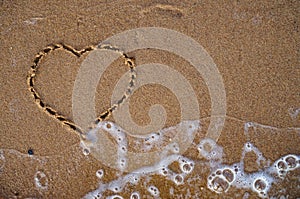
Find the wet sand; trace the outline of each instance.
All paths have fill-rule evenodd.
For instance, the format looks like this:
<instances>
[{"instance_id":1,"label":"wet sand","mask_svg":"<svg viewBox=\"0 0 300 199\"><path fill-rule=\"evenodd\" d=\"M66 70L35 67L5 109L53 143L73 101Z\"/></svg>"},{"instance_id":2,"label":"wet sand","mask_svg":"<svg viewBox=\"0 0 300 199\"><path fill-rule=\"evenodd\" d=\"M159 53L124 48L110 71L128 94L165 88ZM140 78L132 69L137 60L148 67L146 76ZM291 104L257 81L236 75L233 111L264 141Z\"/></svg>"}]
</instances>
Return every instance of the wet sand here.
<instances>
[{"instance_id":1,"label":"wet sand","mask_svg":"<svg viewBox=\"0 0 300 199\"><path fill-rule=\"evenodd\" d=\"M101 3L94 1L84 2L76 1L70 2L56 1L49 4L40 1L22 2L1 1L1 10L0 43L2 47L0 82L1 86L0 139L1 160L0 165L0 198L81 198L98 187L99 180L94 173L101 168L106 172L101 183L109 182L116 178L116 171L107 167L92 156L84 156L79 145L80 140L77 135L39 109L29 91L26 79L36 54L50 44L65 43L79 50L87 46L94 45L117 33L140 27L163 27L180 32L199 42L213 59L219 70L225 84L227 109L225 126L217 143L224 148L226 165L240 160L242 148L246 140L243 127L246 122L255 122L259 124L256 132L250 133L251 142L255 144L267 159L273 161L287 154L299 154L299 141L300 115L291 116L300 107L299 34L299 19L297 9L299 2L269 3L253 3L231 2L220 4L208 2L182 1L151 1L143 3L136 1L114 1L110 3ZM57 50L45 58L41 64L36 82L36 86L43 100L72 121L72 93L75 79L81 64L88 54L79 58L64 50ZM206 83L194 67L181 57L165 51L152 49L144 49L128 53L130 57L134 57L137 65L154 62L165 64L179 71L190 83L195 91L200 108L200 119L202 127L198 139L206 133L211 115L211 101ZM192 148L185 155L196 161L195 171L189 176L190 182L179 186L160 176L154 176L150 182L160 189L160 198L184 198L188 191L195 198L241 198L247 190L250 199L258 196L250 190L231 189L225 194L216 194L207 188L206 179L209 173L208 169L202 168L197 150ZM140 89L130 97L130 110L134 121L140 125L146 125L151 121L147 112L152 104L162 104L168 115L165 127L175 126L180 120L180 105L171 91L159 85L150 85ZM118 80L128 69L124 65L122 58L118 58L105 72L98 85L95 101L98 114L109 108L113 89ZM299 169L291 173L282 183L291 198L299 197L295 180L299 174ZM132 190L137 190L146 198L153 198L140 182L136 187L132 186L119 194L128 199ZM34 178L39 170L47 176L41 178L42 188L37 188ZM256 166L249 164L254 161L249 157L248 172L254 171ZM33 149L34 156L28 156L28 149ZM175 194L170 195L171 186ZM291 127L294 131L288 132ZM113 117L108 121L114 121Z\"/></svg>"}]
</instances>

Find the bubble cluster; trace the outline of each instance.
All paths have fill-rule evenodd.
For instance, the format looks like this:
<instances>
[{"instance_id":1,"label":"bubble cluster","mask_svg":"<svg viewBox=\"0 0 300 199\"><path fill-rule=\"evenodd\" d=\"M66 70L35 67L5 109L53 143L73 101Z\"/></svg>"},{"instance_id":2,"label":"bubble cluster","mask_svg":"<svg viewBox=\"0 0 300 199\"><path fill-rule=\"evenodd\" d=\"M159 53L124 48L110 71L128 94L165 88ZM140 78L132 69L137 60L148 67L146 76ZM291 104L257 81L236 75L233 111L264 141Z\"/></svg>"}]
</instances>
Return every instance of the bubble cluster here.
<instances>
[{"instance_id":1,"label":"bubble cluster","mask_svg":"<svg viewBox=\"0 0 300 199\"><path fill-rule=\"evenodd\" d=\"M255 172L249 173L245 172L244 167L244 160L246 153L253 152L255 153L257 157L256 162L259 166L262 161L267 162L266 159L257 147L256 147L250 142L246 142L244 145L240 162L235 163L230 165L225 165L221 163L211 166L211 172L207 178L207 187L212 191L219 194L227 192L231 186L241 189L251 190L256 193L257 193L260 198L269 198L268 193L273 183L277 181L273 174L277 174L281 179L286 175L288 171L294 170L300 166L300 160L299 156L290 154L282 157L275 161L272 166L268 164ZM207 158L210 154L206 151L202 151L204 144L200 145L199 143L198 150ZM205 140L206 141L201 143L209 143L211 148L217 148L214 142L209 141ZM199 146L202 147L200 151ZM222 157L221 155L218 157Z\"/></svg>"},{"instance_id":2,"label":"bubble cluster","mask_svg":"<svg viewBox=\"0 0 300 199\"><path fill-rule=\"evenodd\" d=\"M127 145L134 143L145 151L151 152L156 149L160 148L159 156L155 163L148 166L142 166L106 184L101 183L97 190L86 195L86 198L101 198L107 190L108 193L121 194L124 190L128 191L128 188L137 185L142 182L143 187L155 198L159 198L163 193L151 180L153 176L160 177L170 181L176 186L182 187L183 184L190 183L196 164L200 164L206 167L211 172L206 176L199 176L199 179L206 179L207 183L207 188L213 192L219 194L225 193L233 187L239 189L249 190L255 193L261 198L269 198L269 191L274 183L278 181L274 174L282 178L290 171L300 167L299 156L289 154L277 160L271 165L270 160L266 159L261 151L249 140L245 142L241 149L240 161L230 164L224 164L223 159L225 157L223 153L223 148L210 138L205 138L199 141L199 143L194 145L198 151L200 155L198 160L191 159L180 154L182 146L175 140L173 135L180 126L187 131L191 129L195 130L196 126L193 122L178 125L174 127L170 127L138 138L130 137L126 132L116 125L110 122L99 122L98 127L108 132L117 144L117 156L116 160L126 165L128 149ZM247 153L253 153L257 156L255 161L259 167L256 171L248 172L247 167L246 157ZM130 190L130 199L137 199L142 196L135 190ZM99 138L91 131L86 138L92 142ZM256 128L256 124L250 122L245 124L246 136L250 127ZM185 194L192 195L188 188ZM112 197L122 197L119 195L109 196ZM96 173L97 177L101 176L101 173ZM170 189L170 193L174 193L174 189ZM84 146L89 146L87 141ZM120 165L119 170L123 171Z\"/></svg>"},{"instance_id":3,"label":"bubble cluster","mask_svg":"<svg viewBox=\"0 0 300 199\"><path fill-rule=\"evenodd\" d=\"M220 168L211 173L208 178L208 183L207 185L209 189L217 193L227 192L232 183L235 181L236 177L236 172L239 170L234 171L234 169L230 167L222 167L224 168Z\"/></svg>"},{"instance_id":4,"label":"bubble cluster","mask_svg":"<svg viewBox=\"0 0 300 199\"><path fill-rule=\"evenodd\" d=\"M153 173L166 177L166 179L173 181L176 185L180 185L184 184L184 179L185 181L186 176L192 172L194 168L194 161L187 158L183 156L179 155L170 155L172 156L168 156L168 158L161 160L161 162L155 166L157 168L155 172ZM177 173L169 168L168 167L170 164L177 162L181 172L182 173Z\"/></svg>"},{"instance_id":5,"label":"bubble cluster","mask_svg":"<svg viewBox=\"0 0 300 199\"><path fill-rule=\"evenodd\" d=\"M272 183L274 182L274 178L265 171L260 171L249 174L245 172L243 168L243 164L237 163L238 164L228 165L217 169L209 175L208 180L208 188L216 193L220 193L227 192L232 185L238 188L246 189L250 189L255 192L258 193L259 197L263 198L267 197L267 194L270 188Z\"/></svg>"},{"instance_id":6,"label":"bubble cluster","mask_svg":"<svg viewBox=\"0 0 300 199\"><path fill-rule=\"evenodd\" d=\"M273 172L278 174L277 175L281 178L284 178L288 172L296 169L299 168L300 164L300 156L295 155L291 154L289 154L282 157L275 161L272 168L273 168Z\"/></svg>"}]
</instances>

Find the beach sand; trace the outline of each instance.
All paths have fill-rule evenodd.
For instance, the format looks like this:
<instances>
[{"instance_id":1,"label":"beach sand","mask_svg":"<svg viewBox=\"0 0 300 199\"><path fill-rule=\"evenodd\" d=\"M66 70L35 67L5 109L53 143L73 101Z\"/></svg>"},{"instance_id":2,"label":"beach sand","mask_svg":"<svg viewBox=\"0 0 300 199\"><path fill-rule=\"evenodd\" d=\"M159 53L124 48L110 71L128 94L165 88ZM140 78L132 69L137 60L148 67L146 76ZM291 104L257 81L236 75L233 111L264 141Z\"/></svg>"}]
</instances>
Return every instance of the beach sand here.
<instances>
[{"instance_id":1,"label":"beach sand","mask_svg":"<svg viewBox=\"0 0 300 199\"><path fill-rule=\"evenodd\" d=\"M80 145L80 139L76 133L48 115L35 104L34 99L28 89L27 76L36 54L49 45L59 43L67 44L78 50L94 45L118 33L140 27L160 27L175 30L192 38L202 46L212 58L222 76L226 94L226 104L227 108L225 125L217 144L223 147L224 165L240 161L243 145L247 141L244 126L246 122L256 122L256 129L249 132L250 141L262 152L264 157L272 162L287 154L300 154L299 141L300 111L299 24L299 1L273 2L251 2L229 1L225 3L214 3L210 1L147 1L143 2L135 0L106 2L102 1L52 1L48 3L34 0L29 2L25 1L0 1L1 22L0 26L1 64L0 82L1 86L0 137L0 198L81 198L98 187L100 182L96 175L96 170L104 169L104 175L100 183L107 183L117 178L117 170L109 168L91 155L85 156ZM72 121L72 94L75 80L82 62L88 57L89 53L77 57L68 51L60 49L48 55L41 61L35 85L44 102ZM159 175L152 176L149 181L142 181L135 185L131 185L118 194L128 199L133 191L137 191L145 198L154 198L147 189L147 185L155 185L160 191L160 198L241 198L249 193L249 198L257 198L258 194L250 190L231 187L226 193L218 194L207 188L207 177L211 171L196 163L204 160L192 146L184 155L195 161L195 168L183 185L176 186L173 182ZM175 69L187 79L195 92L200 108L201 129L196 137L198 140L205 135L208 128L211 114L211 103L210 94L204 79L191 64L182 57L169 52L156 49L143 49L131 52L127 55L134 58L137 66L148 63L161 63ZM180 122L181 116L180 104L171 90L157 84L140 87L130 98L130 111L133 121L140 125L147 125L151 120L148 113L152 105L159 104L164 107L167 115L165 128L174 126ZM114 87L123 74L128 71L121 56L108 67L101 78L96 91L95 104L97 115L109 108ZM280 197L280 186L286 187L282 194L294 198L299 197L299 168L290 172L284 180L274 184L269 194ZM260 169L254 163L256 157L251 154L245 158L245 170L250 173ZM104 196L113 195L113 191L106 191ZM33 151L34 155L28 155L29 148ZM113 116L107 121L115 121Z\"/></svg>"}]
</instances>

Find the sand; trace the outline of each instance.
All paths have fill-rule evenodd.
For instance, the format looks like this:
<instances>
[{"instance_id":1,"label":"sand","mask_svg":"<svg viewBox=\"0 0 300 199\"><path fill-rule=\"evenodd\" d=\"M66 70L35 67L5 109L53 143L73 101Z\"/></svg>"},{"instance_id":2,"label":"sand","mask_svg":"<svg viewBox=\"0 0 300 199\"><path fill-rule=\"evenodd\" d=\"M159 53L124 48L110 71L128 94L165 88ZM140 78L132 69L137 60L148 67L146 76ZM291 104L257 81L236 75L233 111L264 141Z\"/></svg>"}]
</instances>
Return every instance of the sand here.
<instances>
[{"instance_id":1,"label":"sand","mask_svg":"<svg viewBox=\"0 0 300 199\"><path fill-rule=\"evenodd\" d=\"M296 113L300 109L299 26L298 8L300 4L296 1L278 2L239 2L213 3L209 1L152 1L142 2L133 0L105 2L106 1L52 1L48 3L41 1L1 1L0 44L2 48L0 59L1 108L0 117L0 149L2 156L0 163L0 198L81 198L98 187L99 180L94 173L101 168L106 172L101 183L106 183L116 178L117 171L104 165L92 156L84 156L79 145L80 139L76 133L49 116L36 105L26 82L27 76L36 54L50 44L65 43L78 50L94 45L118 33L140 27L161 27L175 30L192 38L202 46L212 58L222 77L225 88L227 109L225 124L218 144L224 148L225 162L229 164L240 160L242 147L245 141L244 126L246 122L258 123L258 130L250 135L251 141L263 152L264 156L272 162L286 154L300 154L299 141L300 115ZM65 50L58 50L43 59L39 71L36 86L43 100L67 118L73 121L72 108L72 94L75 80L82 62L87 58L88 53L78 57ZM209 124L211 113L211 101L207 86L203 78L192 65L183 58L169 52L155 49L143 49L127 53L134 58L137 66L142 64L155 62L165 64L178 71L188 80L195 92L200 108L200 119L202 127L198 139L205 134ZM155 84L141 87L130 98L129 105L132 119L139 125L147 125L151 120L148 114L149 108L156 103L164 106L167 116L165 127L175 126L180 120L180 104L171 90ZM190 198L231 198L242 197L246 190L254 199L257 195L249 190L231 188L228 192L222 195L213 192L207 188L206 181L209 172L196 165L190 181L194 186L188 184L177 186L160 176L154 176L150 182L160 189L160 198L181 198L191 192ZM129 71L120 57L107 68L97 87L95 101L97 115L109 108L114 87L123 74ZM293 198L299 197L297 186L298 169L282 182L287 188L285 194ZM121 192L125 198L129 198L131 191L137 190L146 198L151 198L150 194L140 182L136 187L129 187L126 192ZM186 155L196 161L200 161L197 151L192 149ZM41 181L42 187L37 187L34 177L40 173L46 174ZM249 156L248 172L254 171L256 166L249 164L254 161ZM170 194L170 187L174 187L174 194ZM34 154L28 155L29 148L33 150ZM276 184L273 192L279 189ZM115 121L112 116L108 121Z\"/></svg>"}]
</instances>

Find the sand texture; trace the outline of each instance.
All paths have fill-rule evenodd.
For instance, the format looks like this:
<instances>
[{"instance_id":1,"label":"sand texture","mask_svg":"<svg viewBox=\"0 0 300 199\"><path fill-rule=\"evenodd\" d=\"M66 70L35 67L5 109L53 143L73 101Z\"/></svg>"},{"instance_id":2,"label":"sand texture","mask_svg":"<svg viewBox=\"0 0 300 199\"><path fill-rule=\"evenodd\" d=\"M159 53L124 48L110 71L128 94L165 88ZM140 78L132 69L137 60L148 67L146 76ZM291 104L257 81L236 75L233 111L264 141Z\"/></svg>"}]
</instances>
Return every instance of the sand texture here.
<instances>
[{"instance_id":1,"label":"sand texture","mask_svg":"<svg viewBox=\"0 0 300 199\"><path fill-rule=\"evenodd\" d=\"M0 198L82 198L102 184L108 183L126 174L104 164L92 154L85 156L80 145L81 138L76 132L49 115L37 105L29 89L27 78L36 56L47 46L57 44L65 44L79 51L88 47L94 47L102 41L124 31L144 27L158 27L170 29L181 33L193 39L203 47L215 63L224 84L226 96L226 113L224 126L217 143L223 150L222 163L229 165L241 161L243 146L248 141L258 148L270 165L279 158L289 154L300 155L300 113L299 16L300 1L229 1L221 3L210 1L168 1L162 0L140 1L136 0L122 1L35 1L5 1L0 1L0 87ZM138 192L141 198L244 198L258 198L258 193L250 189L239 188L232 185L227 191L219 194L208 188L208 176L212 171L208 160L200 155L196 145L205 137L212 119L212 101L206 79L185 58L164 50L149 48L126 52L126 56L135 62L137 82L142 71L138 66L149 63L160 63L168 66L182 75L189 83L195 94L195 98L199 106L199 119L201 128L197 130L194 141L182 155L194 162L194 170L185 176L184 183L177 185L166 177L156 174L141 176L139 183L127 185L122 191L115 193L111 190L105 190L99 198L103 198L117 194L128 199L133 192ZM34 84L43 102L69 121L75 121L72 109L72 98L75 81L81 67L94 51L83 53L79 56L62 47L44 56L39 65ZM161 122L161 115L167 116L162 128L175 127L181 120L181 109L180 102L169 88L156 83L143 85L127 97L131 120L142 127L154 121ZM111 63L103 73L95 90L95 104L96 116L111 108L112 95L117 83L131 69L124 62L124 54ZM296 198L300 197L299 184L299 160L297 169L288 172L284 178L273 184L267 196ZM261 165L256 163L256 154L252 152L244 156L245 172L252 173L263 169L267 161ZM133 138L128 138L128 151L139 150ZM150 184L158 188L160 194L157 196L148 190ZM179 166L175 163L168 166L175 173L180 172ZM96 173L100 168L105 172L101 179L97 178ZM88 64L97 66L102 58L94 59ZM173 137L171 133L164 143L158 147L166 146ZM105 121L117 122L116 118L111 115ZM165 109L161 112L161 108L152 108L157 104ZM245 124L251 124L248 131L245 130ZM27 154L31 148L33 155ZM114 139L110 137L111 142L116 144ZM132 158L131 163L139 161ZM83 134L88 131L85 127ZM99 157L104 156L101 151Z\"/></svg>"}]
</instances>

